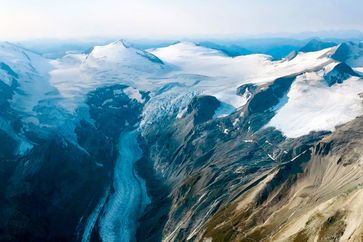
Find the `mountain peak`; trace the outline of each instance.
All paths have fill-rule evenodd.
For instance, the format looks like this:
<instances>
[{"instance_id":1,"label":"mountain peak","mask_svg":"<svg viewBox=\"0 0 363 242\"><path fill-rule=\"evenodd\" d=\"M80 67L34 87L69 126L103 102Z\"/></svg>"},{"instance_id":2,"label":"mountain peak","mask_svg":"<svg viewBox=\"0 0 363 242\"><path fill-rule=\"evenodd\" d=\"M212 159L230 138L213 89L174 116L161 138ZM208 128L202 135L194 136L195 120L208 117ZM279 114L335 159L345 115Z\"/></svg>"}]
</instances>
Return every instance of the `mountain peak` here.
<instances>
[{"instance_id":1,"label":"mountain peak","mask_svg":"<svg viewBox=\"0 0 363 242\"><path fill-rule=\"evenodd\" d=\"M170 53L173 52L178 52L179 54L188 55L193 55L197 53L209 54L224 55L221 51L203 46L191 41L185 40L187 41L180 41L176 42L173 44L166 47L160 48L153 50L153 53L156 53L157 57L159 55L163 57L164 54L169 54L174 55L177 53Z\"/></svg>"},{"instance_id":2,"label":"mountain peak","mask_svg":"<svg viewBox=\"0 0 363 242\"><path fill-rule=\"evenodd\" d=\"M121 46L125 48L130 48L131 46L130 42L129 44L125 39L120 39L116 41L110 44L113 45L117 45Z\"/></svg>"},{"instance_id":3,"label":"mountain peak","mask_svg":"<svg viewBox=\"0 0 363 242\"><path fill-rule=\"evenodd\" d=\"M344 42L339 45L335 48L334 48L330 54L330 57L335 60L340 62L344 62L348 64L352 67L354 68L356 67L360 67L363 62L363 43L361 42L353 42L349 41L351 42Z\"/></svg>"},{"instance_id":4,"label":"mountain peak","mask_svg":"<svg viewBox=\"0 0 363 242\"><path fill-rule=\"evenodd\" d=\"M329 86L333 86L335 84L341 84L346 80L351 77L356 76L354 77L359 77L358 73L355 72L350 66L343 62L338 64L333 68L333 69L324 76L324 78Z\"/></svg>"},{"instance_id":5,"label":"mountain peak","mask_svg":"<svg viewBox=\"0 0 363 242\"><path fill-rule=\"evenodd\" d=\"M128 52L129 50L127 49L131 49L129 44L127 44L125 40L120 39L109 44L101 46L94 46L90 52L90 56L97 58L104 57L108 57L117 56L124 52Z\"/></svg>"},{"instance_id":6,"label":"mountain peak","mask_svg":"<svg viewBox=\"0 0 363 242\"><path fill-rule=\"evenodd\" d=\"M331 58L332 58L338 61L343 62L347 61L347 60L351 54L352 50L352 44L350 43L344 42L340 44L339 44L332 55L331 54Z\"/></svg>"},{"instance_id":7,"label":"mountain peak","mask_svg":"<svg viewBox=\"0 0 363 242\"><path fill-rule=\"evenodd\" d=\"M198 45L192 41L186 40L181 40L183 41L178 41L171 45L172 46L184 46L197 47Z\"/></svg>"},{"instance_id":8,"label":"mountain peak","mask_svg":"<svg viewBox=\"0 0 363 242\"><path fill-rule=\"evenodd\" d=\"M299 50L302 52L312 52L321 50L332 47L337 45L336 43L332 42L325 42L319 39L312 39L304 46Z\"/></svg>"}]
</instances>

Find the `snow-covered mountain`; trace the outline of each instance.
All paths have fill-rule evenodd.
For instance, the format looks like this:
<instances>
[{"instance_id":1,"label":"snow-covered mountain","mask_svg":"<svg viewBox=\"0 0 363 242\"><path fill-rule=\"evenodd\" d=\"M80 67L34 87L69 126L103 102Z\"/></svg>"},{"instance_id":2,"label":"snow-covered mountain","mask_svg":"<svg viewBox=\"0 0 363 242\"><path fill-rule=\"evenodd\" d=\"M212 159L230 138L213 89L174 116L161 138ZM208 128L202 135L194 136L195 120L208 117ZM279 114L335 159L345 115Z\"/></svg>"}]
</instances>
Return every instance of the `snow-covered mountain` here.
<instances>
[{"instance_id":1,"label":"snow-covered mountain","mask_svg":"<svg viewBox=\"0 0 363 242\"><path fill-rule=\"evenodd\" d=\"M185 240L219 239L221 227L230 232L232 240L241 241L245 236L227 225L239 216L250 216L258 224L256 216L239 212L241 208L253 204L265 217L271 211L259 206L275 193L281 193L281 197L287 197L281 186L288 181L297 186L297 189L306 181L296 176L306 168L302 164L308 163L311 166L324 155L337 155L320 147L327 140L337 140L330 146L340 149L343 144L354 145L363 138L349 130L359 130L362 107L363 80L362 43L346 42L333 47L332 44L313 41L299 52L297 51L282 60L273 60L270 56L259 54L230 57L219 51L188 42L178 42L169 46L141 51L122 40L95 47L84 53L67 54L59 59L48 59L12 43L0 43L0 141L5 144L0 151L0 187L5 192L0 194L0 217L4 217L4 223L0 223L0 240L9 238L22 241L28 239L39 241L70 240L116 240L123 233L125 238L137 237L140 241L185 241ZM344 164L360 162L359 149L353 157L347 154L341 158ZM249 225L237 223L243 231L254 232ZM229 210L224 214L226 221L220 221L224 210L235 206L236 214ZM286 236L266 229L268 236ZM115 211L123 211L123 219L114 215ZM336 190L337 197L348 190ZM303 202L299 205L313 214ZM359 141L350 144L352 136ZM349 167L343 169L348 173L353 171ZM290 205L300 203L292 199ZM344 186L349 180L340 180ZM322 199L332 198L322 194ZM144 180L148 188L146 195ZM289 226L281 222L278 226ZM136 161L143 153L142 160ZM114 167L122 167L115 172ZM290 163L297 167L289 168ZM40 204L32 210L34 204Z\"/></svg>"},{"instance_id":2,"label":"snow-covered mountain","mask_svg":"<svg viewBox=\"0 0 363 242\"><path fill-rule=\"evenodd\" d=\"M49 72L51 68L48 60L30 51L9 43L0 43L0 61L2 66L1 71L1 79L7 86L17 86L15 94L13 98L12 106L18 110L24 112L34 112L34 108L40 101L48 98L47 96L50 92L55 91L55 88L48 83Z\"/></svg>"},{"instance_id":3,"label":"snow-covered mountain","mask_svg":"<svg viewBox=\"0 0 363 242\"><path fill-rule=\"evenodd\" d=\"M246 97L235 94L237 89L242 84L252 83L258 85L263 85L280 77L292 75L308 75L306 87L301 86L299 90L293 85L291 94L287 94L282 103L288 99L302 103L319 98L320 92L326 89L326 95L331 96L342 90L342 92L349 91L354 98L347 100L345 106L341 104L342 100L334 98L330 100L322 99L325 104L320 105L336 105L338 101L344 110L349 106L354 107L359 100L358 95L361 91L361 85L358 77L350 81L352 89L344 90L346 84L330 88L324 86L322 80L333 73L327 72L340 62L334 57L342 46L328 48L314 52L299 52L295 58L290 60L272 61L269 56L256 54L236 57L229 57L218 51L199 46L191 42L180 42L167 47L143 51L134 48L120 40L104 46L96 46L86 54L69 54L57 60L48 61L38 56L37 64L42 63L43 79L49 90L39 88L43 93L32 92L36 103L47 93L52 93L50 89L55 88L59 94L59 105L70 112L74 112L84 100L86 93L98 87L120 83L129 85L138 90L151 92L151 95L158 96L159 104L152 104L155 108L147 107L146 119L157 119L151 112L157 113L158 108L167 105L168 99L174 98L179 95L192 97L196 95L213 95L227 106L231 106L237 109L242 107L247 101ZM342 115L338 112L334 113L322 106L311 108L315 110L327 110L330 114L317 116L307 105L304 111L307 120L319 119L315 126L305 125L305 120L295 121L293 126L303 126L297 135L303 135L313 130L322 129L332 130L337 125L353 119L358 113L354 108ZM284 131L286 135L290 134L284 122L286 114L290 117L301 115L297 110L279 105L279 115L269 124ZM307 99L300 93L309 90L311 86L313 91L320 90ZM169 107L169 109L182 111L185 107L185 103L179 107ZM221 115L229 114L233 109L225 108ZM161 95L160 90L167 90L167 92ZM320 123L326 123L327 125L321 127ZM22 100L18 100L17 104L21 105ZM37 83L32 83L32 88L34 88ZM26 105L33 105L29 100ZM288 98L293 95L297 97L296 101L294 97ZM165 96L165 101L160 97Z\"/></svg>"},{"instance_id":4,"label":"snow-covered mountain","mask_svg":"<svg viewBox=\"0 0 363 242\"><path fill-rule=\"evenodd\" d=\"M120 83L136 86L141 86L145 83L144 79L163 75L169 68L157 57L147 52L136 49L126 44L123 39L104 46L95 46L89 53L81 54L69 54L60 59L51 61L53 68L50 72L50 83L58 89L60 93L66 100L65 106L68 110L72 111L82 102L85 95L89 91L101 86L110 85Z\"/></svg>"},{"instance_id":5,"label":"snow-covered mountain","mask_svg":"<svg viewBox=\"0 0 363 242\"><path fill-rule=\"evenodd\" d=\"M333 49L333 50L330 57L340 62L344 62L349 65L353 68L361 68L363 64L363 60L362 56L363 52L363 42L347 42L339 44L336 48Z\"/></svg>"},{"instance_id":6,"label":"snow-covered mountain","mask_svg":"<svg viewBox=\"0 0 363 242\"><path fill-rule=\"evenodd\" d=\"M51 67L48 60L31 51L10 43L5 42L0 44L0 77L3 95L3 114L0 118L2 123L2 129L19 142L18 152L22 153L32 146L28 139L24 137L24 133L29 125L40 125L42 121L46 121L42 124L49 124L50 119L45 120L41 120L42 111L42 106L46 106L49 101L57 98L57 89L53 86L49 84L49 74ZM18 127L21 122L23 128Z\"/></svg>"},{"instance_id":7,"label":"snow-covered mountain","mask_svg":"<svg viewBox=\"0 0 363 242\"><path fill-rule=\"evenodd\" d=\"M335 76L344 72L336 60L329 57L329 53L337 47L326 48L320 51L299 54L291 60L271 61L269 57L264 55L250 55L230 58L217 51L198 46L192 43L185 43L181 42L171 46L150 51L165 62L179 67L181 72L197 74L210 77L200 82L193 87L202 94L216 96L219 100L240 109L246 102L245 97L236 95L236 89L243 84L250 83L258 85L263 85L280 77L293 75L297 77L290 90L275 109L277 114L269 124L281 130L289 137L301 136L315 130L334 130L335 126L346 122L361 114L360 99L359 95L363 90L363 84L359 76L350 72L347 76L339 76L339 78L347 79L352 76L349 80L343 84L332 87L327 86L323 79L328 78L332 79L333 71Z\"/></svg>"},{"instance_id":8,"label":"snow-covered mountain","mask_svg":"<svg viewBox=\"0 0 363 242\"><path fill-rule=\"evenodd\" d=\"M359 75L350 73L353 77L343 84L332 87L324 85L323 78L328 79L331 83L332 75L337 76L335 67L341 61L354 62L355 69L359 72L360 44L348 43L314 52L299 53L296 57L290 60L272 61L269 56L256 54L236 57L229 57L218 51L199 46L191 42L180 42L167 47L145 51L138 50L120 40L104 46L96 46L89 53L81 54L69 54L59 59L50 61L32 52L8 43L2 44L1 55L3 65L8 66L17 76L18 86L11 105L16 109L30 112L43 100L52 100L70 112L74 112L83 101L86 94L97 87L119 83L127 84L138 90L150 91L151 95L160 96L154 100L165 103L155 104L162 107L172 97L187 93L190 98L196 94L210 95L214 96L222 102L235 108L240 108L247 102L246 97L237 95L236 91L239 86L248 83L262 85L283 76L293 75L300 76L282 102L276 110L278 115L271 121L270 125L278 128L289 136L303 135L313 130L333 130L336 125L349 121L360 114L359 99L358 94L363 91ZM9 86L11 76L6 71L6 66L2 68L3 81ZM286 123L290 124L293 129L302 131L292 135ZM165 100L161 99L160 90L168 90L169 94L164 93ZM234 109L223 109L221 115L229 114ZM334 112L325 107L337 107L341 107L340 111L336 108ZM322 103L316 102L306 105L309 101L320 99ZM171 108L181 112L184 106ZM306 125L306 120L310 120L316 125ZM339 92L353 94L343 97ZM158 107L150 108L148 112L156 111ZM318 98L325 93L328 98ZM144 114L151 117L155 118L154 114ZM290 122L287 117L291 117L295 122ZM305 118L297 118L303 113ZM173 93L173 89L177 89L177 93ZM326 110L327 114L323 114L322 110ZM349 79L345 76L340 78Z\"/></svg>"}]
</instances>

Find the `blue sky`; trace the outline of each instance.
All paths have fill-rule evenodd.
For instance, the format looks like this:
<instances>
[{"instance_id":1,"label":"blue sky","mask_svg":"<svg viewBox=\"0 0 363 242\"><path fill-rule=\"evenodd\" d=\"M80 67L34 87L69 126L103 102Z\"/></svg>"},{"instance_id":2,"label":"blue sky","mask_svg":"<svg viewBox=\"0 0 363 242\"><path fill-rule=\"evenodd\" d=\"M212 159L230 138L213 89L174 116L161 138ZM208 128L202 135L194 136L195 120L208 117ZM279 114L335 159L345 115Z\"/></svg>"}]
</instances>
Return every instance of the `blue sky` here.
<instances>
[{"instance_id":1,"label":"blue sky","mask_svg":"<svg viewBox=\"0 0 363 242\"><path fill-rule=\"evenodd\" d=\"M76 38L121 36L127 38L160 38L240 36L263 34L269 33L342 30L363 30L363 19L362 14L363 0L223 0L64 0L60 1L44 0L0 0L0 38L11 40L49 38Z\"/></svg>"}]
</instances>

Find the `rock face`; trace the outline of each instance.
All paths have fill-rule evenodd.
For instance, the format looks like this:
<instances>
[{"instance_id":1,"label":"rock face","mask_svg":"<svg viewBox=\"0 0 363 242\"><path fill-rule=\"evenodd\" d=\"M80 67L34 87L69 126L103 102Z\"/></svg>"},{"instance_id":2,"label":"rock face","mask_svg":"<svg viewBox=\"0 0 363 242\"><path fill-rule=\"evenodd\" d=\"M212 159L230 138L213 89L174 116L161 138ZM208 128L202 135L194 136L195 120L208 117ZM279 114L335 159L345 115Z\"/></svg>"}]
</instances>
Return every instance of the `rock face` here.
<instances>
[{"instance_id":1,"label":"rock face","mask_svg":"<svg viewBox=\"0 0 363 242\"><path fill-rule=\"evenodd\" d=\"M209 96L198 96L193 99L192 100L187 109L187 114L193 116L193 124L196 125L204 122L211 119L213 116L216 110L220 105L220 103L215 97Z\"/></svg>"},{"instance_id":2,"label":"rock face","mask_svg":"<svg viewBox=\"0 0 363 242\"><path fill-rule=\"evenodd\" d=\"M252 93L253 94L256 91L257 87L257 85L250 83L246 84L245 84L237 88L237 90L236 94L240 96L246 95L248 99Z\"/></svg>"},{"instance_id":3,"label":"rock face","mask_svg":"<svg viewBox=\"0 0 363 242\"><path fill-rule=\"evenodd\" d=\"M285 60L290 61L294 59L298 54L298 51L295 50L291 52L290 51L289 56L288 54L285 58Z\"/></svg>"},{"instance_id":4,"label":"rock face","mask_svg":"<svg viewBox=\"0 0 363 242\"><path fill-rule=\"evenodd\" d=\"M355 76L355 77L359 77L359 73L358 75L351 67L344 63L339 63L328 73L324 76L324 78L329 86L331 86L335 84L340 84L342 83L349 78Z\"/></svg>"}]
</instances>

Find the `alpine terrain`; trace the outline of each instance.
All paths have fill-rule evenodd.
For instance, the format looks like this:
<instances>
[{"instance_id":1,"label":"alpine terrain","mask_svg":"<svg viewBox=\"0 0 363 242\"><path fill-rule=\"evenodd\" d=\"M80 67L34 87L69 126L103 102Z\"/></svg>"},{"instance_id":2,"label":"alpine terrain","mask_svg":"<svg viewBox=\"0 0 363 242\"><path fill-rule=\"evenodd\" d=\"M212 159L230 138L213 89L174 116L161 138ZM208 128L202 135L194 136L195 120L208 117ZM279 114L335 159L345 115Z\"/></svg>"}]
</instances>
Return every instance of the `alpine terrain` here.
<instances>
[{"instance_id":1,"label":"alpine terrain","mask_svg":"<svg viewBox=\"0 0 363 242\"><path fill-rule=\"evenodd\" d=\"M312 39L283 58L277 58L234 46L228 48L211 42L201 43L186 41L150 48L137 48L123 40L93 47L86 51L70 52L51 58L17 44L0 42L0 241L101 241L108 242L149 241L201 241L208 242L231 241L363 241L363 41L326 41Z\"/></svg>"}]
</instances>

